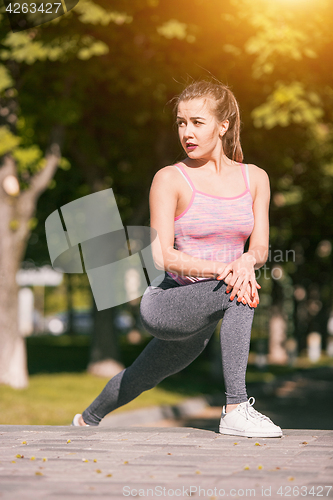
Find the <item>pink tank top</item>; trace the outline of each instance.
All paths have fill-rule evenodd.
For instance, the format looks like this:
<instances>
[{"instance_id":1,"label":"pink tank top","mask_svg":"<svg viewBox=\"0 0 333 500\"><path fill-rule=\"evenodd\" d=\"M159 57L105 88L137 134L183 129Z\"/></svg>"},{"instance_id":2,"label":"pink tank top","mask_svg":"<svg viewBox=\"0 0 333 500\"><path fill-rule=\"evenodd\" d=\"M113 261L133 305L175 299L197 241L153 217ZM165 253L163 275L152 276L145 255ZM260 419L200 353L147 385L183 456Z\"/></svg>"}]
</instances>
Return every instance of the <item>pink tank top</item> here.
<instances>
[{"instance_id":1,"label":"pink tank top","mask_svg":"<svg viewBox=\"0 0 333 500\"><path fill-rule=\"evenodd\" d=\"M190 202L185 211L175 218L174 227L175 231L174 248L189 255L202 259L228 263L240 257L244 250L244 246L253 229L254 224L253 207L253 201L249 187L248 165L241 164L246 190L236 197L222 197L206 194L196 189L182 165L175 166L184 177L192 189L192 196ZM186 285L198 281L215 279L202 277L182 276L167 272L175 281L182 285Z\"/></svg>"}]
</instances>

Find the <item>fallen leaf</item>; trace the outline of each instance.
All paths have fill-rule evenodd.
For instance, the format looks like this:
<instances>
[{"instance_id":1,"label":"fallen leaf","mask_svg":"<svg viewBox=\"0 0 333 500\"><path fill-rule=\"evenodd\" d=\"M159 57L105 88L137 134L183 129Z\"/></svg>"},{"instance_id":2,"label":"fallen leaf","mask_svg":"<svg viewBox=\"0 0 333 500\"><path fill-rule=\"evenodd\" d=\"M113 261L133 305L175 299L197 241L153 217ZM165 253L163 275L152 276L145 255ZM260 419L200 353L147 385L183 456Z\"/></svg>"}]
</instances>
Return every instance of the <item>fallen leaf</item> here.
<instances>
[{"instance_id":1,"label":"fallen leaf","mask_svg":"<svg viewBox=\"0 0 333 500\"><path fill-rule=\"evenodd\" d=\"M69 438L67 441L67 444L71 443L71 440Z\"/></svg>"},{"instance_id":2,"label":"fallen leaf","mask_svg":"<svg viewBox=\"0 0 333 500\"><path fill-rule=\"evenodd\" d=\"M44 461L42 462L46 462L48 459L44 457L42 460Z\"/></svg>"},{"instance_id":3,"label":"fallen leaf","mask_svg":"<svg viewBox=\"0 0 333 500\"><path fill-rule=\"evenodd\" d=\"M38 471L34 473L36 474L34 475L42 476L43 474L44 473Z\"/></svg>"},{"instance_id":4,"label":"fallen leaf","mask_svg":"<svg viewBox=\"0 0 333 500\"><path fill-rule=\"evenodd\" d=\"M96 473L101 473L102 471L100 469L96 469Z\"/></svg>"},{"instance_id":5,"label":"fallen leaf","mask_svg":"<svg viewBox=\"0 0 333 500\"><path fill-rule=\"evenodd\" d=\"M96 463L97 461L97 459L95 459L92 461Z\"/></svg>"},{"instance_id":6,"label":"fallen leaf","mask_svg":"<svg viewBox=\"0 0 333 500\"><path fill-rule=\"evenodd\" d=\"M83 458L82 459L83 462L87 462L90 460Z\"/></svg>"},{"instance_id":7,"label":"fallen leaf","mask_svg":"<svg viewBox=\"0 0 333 500\"><path fill-rule=\"evenodd\" d=\"M247 464L245 467L244 465L244 470L249 470L250 468Z\"/></svg>"},{"instance_id":8,"label":"fallen leaf","mask_svg":"<svg viewBox=\"0 0 333 500\"><path fill-rule=\"evenodd\" d=\"M112 477L112 474L108 474L104 477Z\"/></svg>"},{"instance_id":9,"label":"fallen leaf","mask_svg":"<svg viewBox=\"0 0 333 500\"><path fill-rule=\"evenodd\" d=\"M309 443L305 441L304 441L300 444L304 444L305 445Z\"/></svg>"},{"instance_id":10,"label":"fallen leaf","mask_svg":"<svg viewBox=\"0 0 333 500\"><path fill-rule=\"evenodd\" d=\"M294 479L294 477L290 476L288 478L289 481L293 481Z\"/></svg>"},{"instance_id":11,"label":"fallen leaf","mask_svg":"<svg viewBox=\"0 0 333 500\"><path fill-rule=\"evenodd\" d=\"M27 442L26 441L22 441L21 445L22 444L27 444Z\"/></svg>"},{"instance_id":12,"label":"fallen leaf","mask_svg":"<svg viewBox=\"0 0 333 500\"><path fill-rule=\"evenodd\" d=\"M33 456L29 459L31 460L35 460L36 458L37 457Z\"/></svg>"},{"instance_id":13,"label":"fallen leaf","mask_svg":"<svg viewBox=\"0 0 333 500\"><path fill-rule=\"evenodd\" d=\"M258 465L258 468L259 470L263 468L263 466L262 465Z\"/></svg>"},{"instance_id":14,"label":"fallen leaf","mask_svg":"<svg viewBox=\"0 0 333 500\"><path fill-rule=\"evenodd\" d=\"M202 473L198 470L194 473L199 474L200 474Z\"/></svg>"},{"instance_id":15,"label":"fallen leaf","mask_svg":"<svg viewBox=\"0 0 333 500\"><path fill-rule=\"evenodd\" d=\"M16 458L24 458L24 455L18 454L17 453Z\"/></svg>"},{"instance_id":16,"label":"fallen leaf","mask_svg":"<svg viewBox=\"0 0 333 500\"><path fill-rule=\"evenodd\" d=\"M257 443L256 441L255 446L261 446L261 445L258 441Z\"/></svg>"}]
</instances>

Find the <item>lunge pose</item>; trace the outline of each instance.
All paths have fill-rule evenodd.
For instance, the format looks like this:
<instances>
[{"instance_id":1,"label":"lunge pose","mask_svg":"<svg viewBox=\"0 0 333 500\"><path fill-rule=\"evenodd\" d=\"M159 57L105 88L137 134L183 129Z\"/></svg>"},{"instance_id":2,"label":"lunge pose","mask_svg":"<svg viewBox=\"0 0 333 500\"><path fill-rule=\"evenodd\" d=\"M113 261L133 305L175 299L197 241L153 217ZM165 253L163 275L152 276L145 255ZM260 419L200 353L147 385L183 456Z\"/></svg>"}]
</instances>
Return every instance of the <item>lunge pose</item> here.
<instances>
[{"instance_id":1,"label":"lunge pose","mask_svg":"<svg viewBox=\"0 0 333 500\"><path fill-rule=\"evenodd\" d=\"M255 279L255 270L264 265L268 256L269 221L268 214L270 195L269 179L265 171L254 165L243 164L243 155L239 139L240 127L239 108L234 95L227 86L213 82L200 81L190 85L177 97L175 105L180 142L187 156L181 162L163 168L156 173L150 191L151 227L157 230L160 245L153 244L153 256L156 266L166 272L163 281L147 288L141 300L140 311L143 325L154 337L132 365L111 379L100 394L83 413L74 416L73 425L97 426L104 416L155 386L168 376L178 372L190 364L203 351L222 318L220 335L226 403L223 407L219 430L223 434L253 437L282 437L281 428L253 408L254 398L248 398L245 380L254 310L259 303L258 290L260 286ZM244 245L249 237L249 249L244 253Z\"/></svg>"}]
</instances>

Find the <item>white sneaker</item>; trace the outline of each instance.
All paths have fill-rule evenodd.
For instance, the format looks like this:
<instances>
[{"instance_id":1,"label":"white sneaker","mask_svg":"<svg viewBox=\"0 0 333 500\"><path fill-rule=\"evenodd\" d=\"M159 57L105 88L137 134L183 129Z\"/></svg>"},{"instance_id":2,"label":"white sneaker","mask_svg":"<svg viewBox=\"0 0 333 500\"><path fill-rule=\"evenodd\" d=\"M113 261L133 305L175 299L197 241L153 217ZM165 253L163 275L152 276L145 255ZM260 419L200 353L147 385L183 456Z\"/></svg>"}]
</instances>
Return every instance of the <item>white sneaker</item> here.
<instances>
[{"instance_id":1,"label":"white sneaker","mask_svg":"<svg viewBox=\"0 0 333 500\"><path fill-rule=\"evenodd\" d=\"M223 406L221 419L219 427L219 432L222 434L250 437L282 437L282 431L280 427L276 425L266 416L258 412L252 407L255 401L255 397L251 397L248 401L241 403L233 410L227 413L225 411L225 406Z\"/></svg>"},{"instance_id":2,"label":"white sneaker","mask_svg":"<svg viewBox=\"0 0 333 500\"><path fill-rule=\"evenodd\" d=\"M80 416L81 418L81 414L76 414L74 417L71 425L74 426L80 426L79 422L78 421ZM90 425L88 424L85 425L88 426ZM85 427L85 426L81 426L84 427Z\"/></svg>"}]
</instances>

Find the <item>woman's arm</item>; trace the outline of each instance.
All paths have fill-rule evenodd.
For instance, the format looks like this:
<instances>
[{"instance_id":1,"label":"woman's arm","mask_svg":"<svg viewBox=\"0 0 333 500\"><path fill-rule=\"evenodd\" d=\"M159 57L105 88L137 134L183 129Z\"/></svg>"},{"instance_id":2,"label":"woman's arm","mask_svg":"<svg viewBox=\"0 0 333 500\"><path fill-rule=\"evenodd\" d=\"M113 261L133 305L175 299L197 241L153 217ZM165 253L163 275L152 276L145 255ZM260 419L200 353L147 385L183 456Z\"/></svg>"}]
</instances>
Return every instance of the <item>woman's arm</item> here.
<instances>
[{"instance_id":1,"label":"woman's arm","mask_svg":"<svg viewBox=\"0 0 333 500\"><path fill-rule=\"evenodd\" d=\"M246 254L253 256L256 262L253 269L258 269L264 265L267 260L269 251L269 214L270 192L270 188L269 177L265 171L257 167L256 178L256 188L253 206L254 220L254 227L250 237L249 248Z\"/></svg>"},{"instance_id":2,"label":"woman's arm","mask_svg":"<svg viewBox=\"0 0 333 500\"><path fill-rule=\"evenodd\" d=\"M178 250L174 249L174 219L176 211L179 194L178 186L179 184L179 178L177 173L173 167L169 166L161 169L155 175L151 186L149 199L150 211L150 225L157 231L159 243L155 241L152 244L153 259L157 268L182 275L216 278L218 274L222 272L227 263L224 263L196 258Z\"/></svg>"},{"instance_id":3,"label":"woman's arm","mask_svg":"<svg viewBox=\"0 0 333 500\"><path fill-rule=\"evenodd\" d=\"M231 299L237 294L240 301L243 297L248 283L250 284L253 297L257 293L257 289L254 270L262 267L268 258L269 244L269 212L270 190L269 179L267 173L254 165L251 165L251 176L254 182L255 190L253 203L254 223L254 227L250 237L249 248L247 252L243 253L241 257L227 265L221 274L217 279L223 279L231 271L233 275L228 284L228 290L232 290Z\"/></svg>"}]
</instances>

